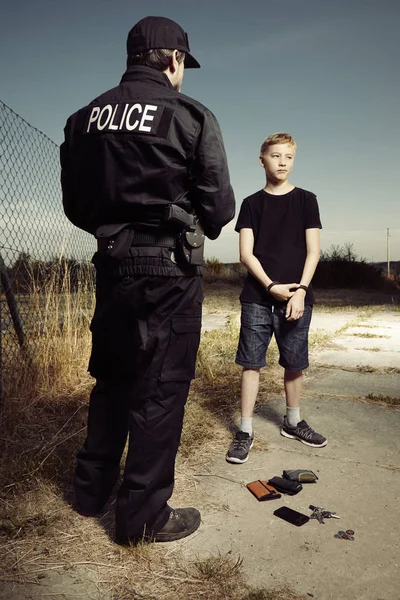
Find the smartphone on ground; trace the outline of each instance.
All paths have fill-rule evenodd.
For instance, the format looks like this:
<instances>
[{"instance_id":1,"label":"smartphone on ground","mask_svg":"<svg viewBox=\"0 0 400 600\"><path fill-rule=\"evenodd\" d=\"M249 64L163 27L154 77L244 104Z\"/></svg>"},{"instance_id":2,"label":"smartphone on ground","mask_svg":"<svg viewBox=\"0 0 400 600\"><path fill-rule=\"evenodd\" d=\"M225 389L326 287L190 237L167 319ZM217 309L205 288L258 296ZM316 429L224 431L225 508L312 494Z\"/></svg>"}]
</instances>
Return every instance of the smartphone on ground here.
<instances>
[{"instance_id":1,"label":"smartphone on ground","mask_svg":"<svg viewBox=\"0 0 400 600\"><path fill-rule=\"evenodd\" d=\"M282 519L296 526L300 526L306 523L310 520L310 517L287 507L283 506L276 510L275 510L273 514Z\"/></svg>"}]
</instances>

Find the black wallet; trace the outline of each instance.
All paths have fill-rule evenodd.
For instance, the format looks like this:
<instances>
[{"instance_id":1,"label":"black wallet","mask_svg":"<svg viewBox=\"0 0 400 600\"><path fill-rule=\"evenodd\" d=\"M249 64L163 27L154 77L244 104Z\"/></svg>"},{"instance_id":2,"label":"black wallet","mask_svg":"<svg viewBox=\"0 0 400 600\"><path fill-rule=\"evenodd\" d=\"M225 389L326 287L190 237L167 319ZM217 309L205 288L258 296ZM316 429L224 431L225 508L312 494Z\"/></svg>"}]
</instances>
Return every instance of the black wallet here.
<instances>
[{"instance_id":1,"label":"black wallet","mask_svg":"<svg viewBox=\"0 0 400 600\"><path fill-rule=\"evenodd\" d=\"M285 493L290 495L294 495L301 491L303 487L301 483L275 476L267 481L268 483L273 486L281 493Z\"/></svg>"}]
</instances>

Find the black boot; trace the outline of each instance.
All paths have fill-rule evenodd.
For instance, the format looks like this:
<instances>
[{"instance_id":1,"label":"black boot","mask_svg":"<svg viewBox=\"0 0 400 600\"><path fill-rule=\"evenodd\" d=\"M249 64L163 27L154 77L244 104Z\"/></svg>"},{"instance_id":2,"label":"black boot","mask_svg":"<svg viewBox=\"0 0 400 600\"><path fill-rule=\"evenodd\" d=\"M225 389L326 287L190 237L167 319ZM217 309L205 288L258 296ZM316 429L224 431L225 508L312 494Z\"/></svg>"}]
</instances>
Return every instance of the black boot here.
<instances>
[{"instance_id":1,"label":"black boot","mask_svg":"<svg viewBox=\"0 0 400 600\"><path fill-rule=\"evenodd\" d=\"M195 508L189 508L172 509L168 521L160 531L155 534L153 538L155 542L168 542L181 539L191 534L199 527L201 520L200 512Z\"/></svg>"}]
</instances>

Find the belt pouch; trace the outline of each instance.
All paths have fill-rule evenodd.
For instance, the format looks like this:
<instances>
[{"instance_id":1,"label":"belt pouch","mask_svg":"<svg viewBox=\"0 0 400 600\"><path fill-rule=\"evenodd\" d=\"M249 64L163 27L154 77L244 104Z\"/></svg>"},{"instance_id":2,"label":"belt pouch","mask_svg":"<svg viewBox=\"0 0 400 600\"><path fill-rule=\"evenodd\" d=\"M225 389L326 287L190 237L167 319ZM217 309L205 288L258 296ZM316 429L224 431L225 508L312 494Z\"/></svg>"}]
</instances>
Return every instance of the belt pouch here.
<instances>
[{"instance_id":1,"label":"belt pouch","mask_svg":"<svg viewBox=\"0 0 400 600\"><path fill-rule=\"evenodd\" d=\"M130 229L129 224L112 224L99 227L96 231L96 237L98 241L98 251L102 254L110 258L117 260L121 260L129 256L129 250L133 241L134 231L131 227Z\"/></svg>"}]
</instances>

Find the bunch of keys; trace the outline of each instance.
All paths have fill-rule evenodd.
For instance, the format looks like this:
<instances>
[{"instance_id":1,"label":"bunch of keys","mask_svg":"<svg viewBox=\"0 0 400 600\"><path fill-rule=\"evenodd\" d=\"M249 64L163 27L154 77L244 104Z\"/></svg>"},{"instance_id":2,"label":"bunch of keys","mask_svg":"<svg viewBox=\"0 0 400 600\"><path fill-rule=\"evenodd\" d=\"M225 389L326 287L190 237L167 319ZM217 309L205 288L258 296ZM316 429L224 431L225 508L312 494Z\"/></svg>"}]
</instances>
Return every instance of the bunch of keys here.
<instances>
[{"instance_id":1,"label":"bunch of keys","mask_svg":"<svg viewBox=\"0 0 400 600\"><path fill-rule=\"evenodd\" d=\"M338 539L344 539L352 541L356 540L355 539L354 530L349 530L351 529L344 531L339 531L334 537Z\"/></svg>"},{"instance_id":2,"label":"bunch of keys","mask_svg":"<svg viewBox=\"0 0 400 600\"><path fill-rule=\"evenodd\" d=\"M334 512L333 512L325 510L323 507L317 507L313 505L310 505L309 508L313 511L310 517L318 520L320 524L324 524L324 519L327 518L335 518L339 519L341 517Z\"/></svg>"}]
</instances>

